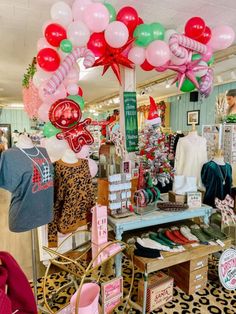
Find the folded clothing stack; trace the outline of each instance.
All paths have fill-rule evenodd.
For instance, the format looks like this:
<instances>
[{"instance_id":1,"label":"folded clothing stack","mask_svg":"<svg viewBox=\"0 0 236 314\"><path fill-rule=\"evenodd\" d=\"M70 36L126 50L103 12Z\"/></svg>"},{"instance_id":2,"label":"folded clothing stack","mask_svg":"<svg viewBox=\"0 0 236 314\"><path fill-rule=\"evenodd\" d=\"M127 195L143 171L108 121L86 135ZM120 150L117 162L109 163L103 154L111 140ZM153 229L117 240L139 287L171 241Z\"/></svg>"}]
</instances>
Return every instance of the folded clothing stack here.
<instances>
[{"instance_id":1,"label":"folded clothing stack","mask_svg":"<svg viewBox=\"0 0 236 314\"><path fill-rule=\"evenodd\" d=\"M170 211L181 211L185 210L189 208L188 205L180 202L158 202L157 204L157 208L161 209L159 210Z\"/></svg>"}]
</instances>

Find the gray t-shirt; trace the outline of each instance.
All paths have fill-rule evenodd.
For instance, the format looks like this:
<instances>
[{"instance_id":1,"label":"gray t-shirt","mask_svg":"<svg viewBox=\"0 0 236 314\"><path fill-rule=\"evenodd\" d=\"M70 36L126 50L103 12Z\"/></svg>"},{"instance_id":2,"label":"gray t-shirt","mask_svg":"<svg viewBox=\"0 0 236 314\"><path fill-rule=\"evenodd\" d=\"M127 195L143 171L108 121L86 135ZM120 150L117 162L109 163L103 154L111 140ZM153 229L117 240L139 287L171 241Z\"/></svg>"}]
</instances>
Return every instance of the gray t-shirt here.
<instances>
[{"instance_id":1,"label":"gray t-shirt","mask_svg":"<svg viewBox=\"0 0 236 314\"><path fill-rule=\"evenodd\" d=\"M9 227L12 232L22 232L27 231L51 222L53 217L53 167L51 162L45 149L40 147L35 147L33 148L22 150L18 148L12 148L2 153L0 160L0 187L4 188L12 193L11 202L9 212Z\"/></svg>"}]
</instances>

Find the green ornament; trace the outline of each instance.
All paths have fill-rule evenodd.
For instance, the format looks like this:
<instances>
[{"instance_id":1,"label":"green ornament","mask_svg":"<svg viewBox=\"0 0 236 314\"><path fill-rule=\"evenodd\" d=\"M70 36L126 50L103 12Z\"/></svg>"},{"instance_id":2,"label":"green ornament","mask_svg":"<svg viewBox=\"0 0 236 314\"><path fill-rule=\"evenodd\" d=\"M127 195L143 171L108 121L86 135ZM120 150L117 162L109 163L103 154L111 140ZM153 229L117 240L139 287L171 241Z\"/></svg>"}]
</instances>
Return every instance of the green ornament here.
<instances>
[{"instance_id":1,"label":"green ornament","mask_svg":"<svg viewBox=\"0 0 236 314\"><path fill-rule=\"evenodd\" d=\"M214 62L215 61L214 54L209 61L207 63L210 67Z\"/></svg>"},{"instance_id":2,"label":"green ornament","mask_svg":"<svg viewBox=\"0 0 236 314\"><path fill-rule=\"evenodd\" d=\"M142 25L138 25L135 30L133 35L136 40L135 39L135 44L142 47L147 47L153 40L153 34L152 30L151 25L145 24L140 24Z\"/></svg>"},{"instance_id":3,"label":"green ornament","mask_svg":"<svg viewBox=\"0 0 236 314\"><path fill-rule=\"evenodd\" d=\"M47 122L44 126L43 131L44 136L48 138L49 138L58 134L59 133L61 133L61 130L58 129L51 124L51 122Z\"/></svg>"},{"instance_id":4,"label":"green ornament","mask_svg":"<svg viewBox=\"0 0 236 314\"><path fill-rule=\"evenodd\" d=\"M164 40L165 29L163 25L159 23L153 23L149 26L151 26L153 39L156 40Z\"/></svg>"},{"instance_id":5,"label":"green ornament","mask_svg":"<svg viewBox=\"0 0 236 314\"><path fill-rule=\"evenodd\" d=\"M105 6L109 12L109 20L110 24L111 22L116 21L116 11L114 7L109 3L104 2L106 3L104 3Z\"/></svg>"},{"instance_id":6,"label":"green ornament","mask_svg":"<svg viewBox=\"0 0 236 314\"><path fill-rule=\"evenodd\" d=\"M75 95L70 95L66 98L69 99L70 99L74 101L78 104L79 104L81 110L83 110L85 105L84 100L81 96Z\"/></svg>"},{"instance_id":7,"label":"green ornament","mask_svg":"<svg viewBox=\"0 0 236 314\"><path fill-rule=\"evenodd\" d=\"M191 61L192 59L192 61L199 60L203 57L199 54L193 54L192 57Z\"/></svg>"},{"instance_id":8,"label":"green ornament","mask_svg":"<svg viewBox=\"0 0 236 314\"><path fill-rule=\"evenodd\" d=\"M65 39L61 41L60 46L61 50L66 53L70 53L71 52L73 47L71 41L67 39Z\"/></svg>"},{"instance_id":9,"label":"green ornament","mask_svg":"<svg viewBox=\"0 0 236 314\"><path fill-rule=\"evenodd\" d=\"M189 79L185 79L180 90L183 92L189 92L193 91L196 87ZM176 86L177 84L177 88L179 84L177 82Z\"/></svg>"}]
</instances>

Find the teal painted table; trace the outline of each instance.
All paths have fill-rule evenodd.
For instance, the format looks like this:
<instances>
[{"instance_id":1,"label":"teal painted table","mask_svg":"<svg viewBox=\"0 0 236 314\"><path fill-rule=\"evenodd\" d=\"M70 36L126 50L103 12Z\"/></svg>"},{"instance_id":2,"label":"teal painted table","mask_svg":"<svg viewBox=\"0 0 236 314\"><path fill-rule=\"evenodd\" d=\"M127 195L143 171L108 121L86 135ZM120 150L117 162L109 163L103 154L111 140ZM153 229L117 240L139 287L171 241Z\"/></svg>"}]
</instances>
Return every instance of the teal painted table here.
<instances>
[{"instance_id":1,"label":"teal painted table","mask_svg":"<svg viewBox=\"0 0 236 314\"><path fill-rule=\"evenodd\" d=\"M122 240L122 236L123 232L130 230L134 230L151 226L160 225L166 223L173 222L199 217L203 217L205 223L207 224L209 221L209 217L212 212L212 207L203 204L201 208L191 208L184 211L177 212L155 211L145 215L139 215L131 216L126 218L116 219L108 216L108 222L114 231L117 240ZM116 273L117 277L121 275L121 268L122 254L118 254L115 258ZM147 293L147 280L145 280L144 287L144 293L142 313L145 314L147 301L146 297ZM143 277L146 279L148 275L146 272Z\"/></svg>"}]
</instances>

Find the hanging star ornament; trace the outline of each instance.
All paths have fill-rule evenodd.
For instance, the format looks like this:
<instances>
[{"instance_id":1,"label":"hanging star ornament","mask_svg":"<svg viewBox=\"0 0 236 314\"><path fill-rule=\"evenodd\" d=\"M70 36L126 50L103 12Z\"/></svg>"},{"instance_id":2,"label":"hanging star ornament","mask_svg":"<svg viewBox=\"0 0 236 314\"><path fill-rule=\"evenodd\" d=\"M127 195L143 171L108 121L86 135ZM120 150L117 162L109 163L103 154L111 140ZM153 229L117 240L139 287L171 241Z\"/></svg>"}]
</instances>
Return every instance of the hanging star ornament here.
<instances>
[{"instance_id":1,"label":"hanging star ornament","mask_svg":"<svg viewBox=\"0 0 236 314\"><path fill-rule=\"evenodd\" d=\"M178 89L180 90L185 80L185 79L189 79L196 87L198 89L200 87L195 75L199 71L208 69L208 66L200 65L199 64L202 60L200 59L192 61L192 52L190 52L189 55L187 62L185 64L181 65L168 64L162 67L163 68L175 71L177 74L175 78L172 83L173 84L177 82L178 82Z\"/></svg>"},{"instance_id":2,"label":"hanging star ornament","mask_svg":"<svg viewBox=\"0 0 236 314\"><path fill-rule=\"evenodd\" d=\"M108 45L107 46L105 54L97 59L94 64L93 66L104 66L103 72L102 75L104 75L110 67L111 67L119 82L121 84L120 64L121 65L129 68L133 68L134 64L132 61L131 61L125 56L121 53L124 53L126 49L130 46L135 39L131 38L127 42L123 47L119 48L113 48Z\"/></svg>"}]
</instances>

